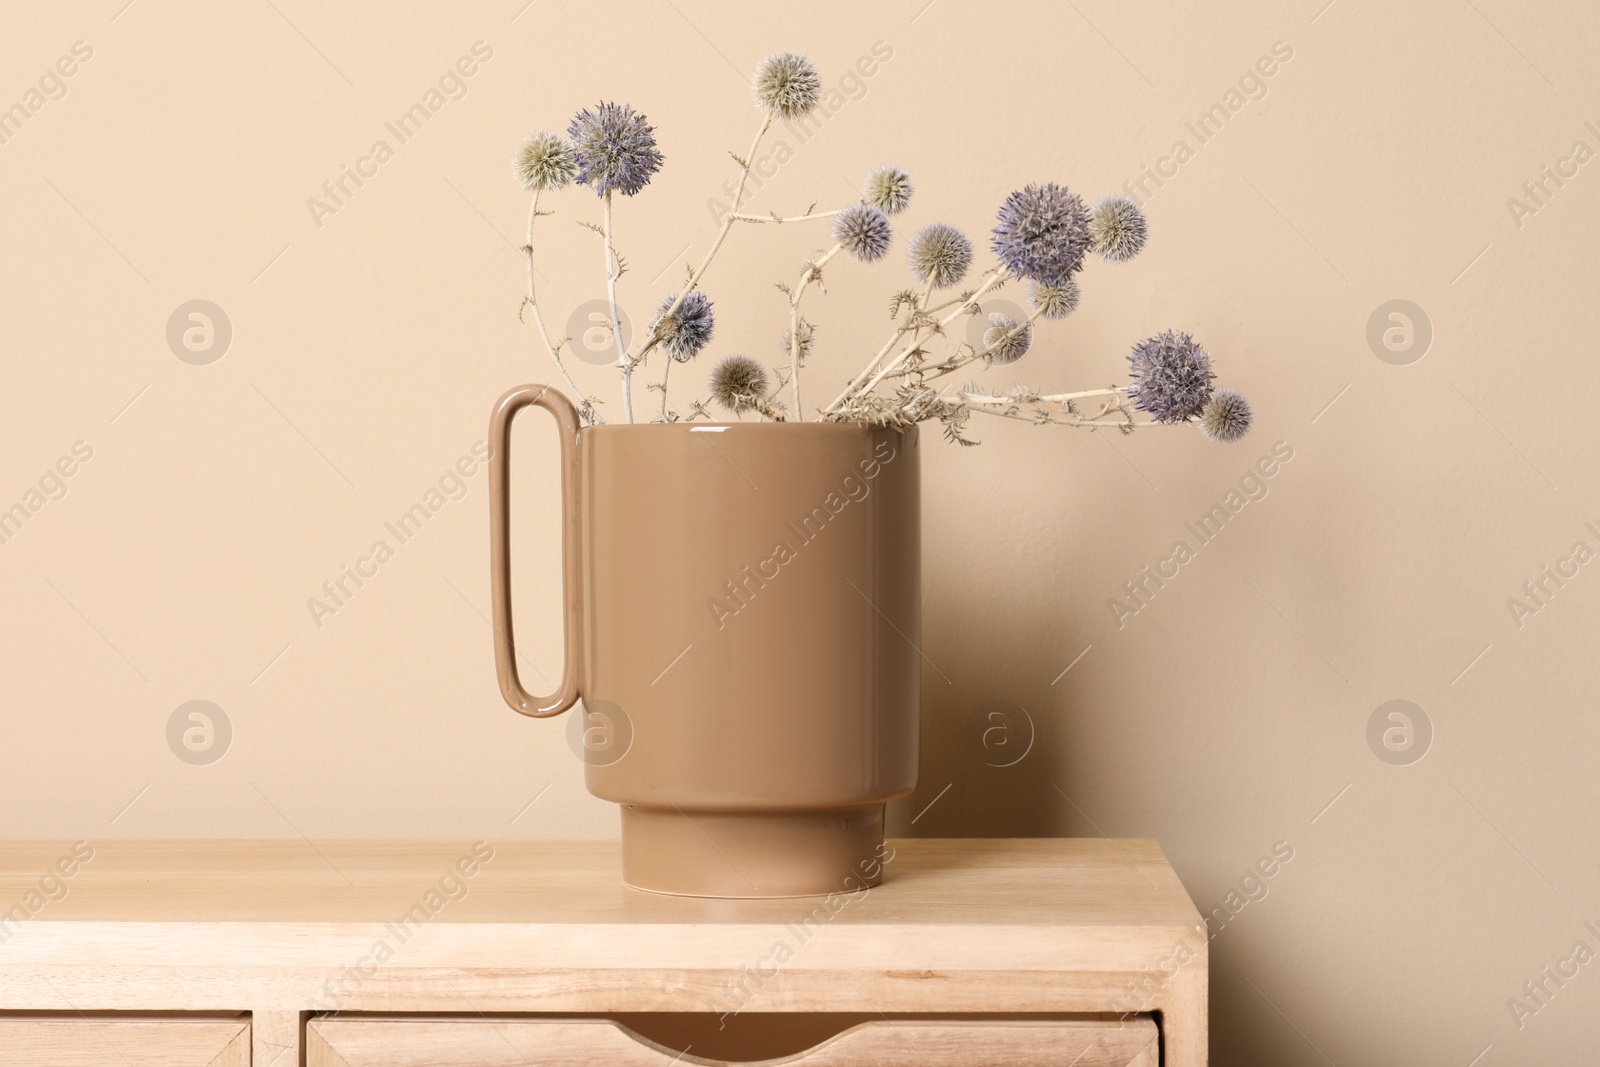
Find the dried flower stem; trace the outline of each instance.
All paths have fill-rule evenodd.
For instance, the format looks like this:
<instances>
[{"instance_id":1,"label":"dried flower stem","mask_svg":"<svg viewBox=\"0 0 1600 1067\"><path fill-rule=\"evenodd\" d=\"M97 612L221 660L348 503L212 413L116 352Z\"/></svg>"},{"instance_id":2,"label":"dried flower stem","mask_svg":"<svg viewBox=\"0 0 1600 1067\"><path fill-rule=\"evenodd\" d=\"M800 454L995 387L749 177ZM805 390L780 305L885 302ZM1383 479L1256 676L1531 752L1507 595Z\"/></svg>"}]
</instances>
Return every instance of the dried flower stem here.
<instances>
[{"instance_id":1,"label":"dried flower stem","mask_svg":"<svg viewBox=\"0 0 1600 1067\"><path fill-rule=\"evenodd\" d=\"M729 213L724 218L721 228L698 268L691 274L687 283L674 301L658 318L658 322L666 322L690 293L694 291L736 220L734 215L742 203L756 151L773 121L772 115L768 113L764 117L747 154L743 160L739 179ZM653 330L639 351L629 362L635 364L643 362L648 355L661 341L660 330Z\"/></svg>"},{"instance_id":2,"label":"dried flower stem","mask_svg":"<svg viewBox=\"0 0 1600 1067\"><path fill-rule=\"evenodd\" d=\"M523 249L528 265L527 291L524 302L531 310L538 334L561 375L578 400L580 412L586 416L592 424L603 423L592 403L578 386L561 360L558 346L552 342L536 298L534 249L532 244L534 222L538 216L539 191L534 191L527 223L526 241Z\"/></svg>"},{"instance_id":3,"label":"dried flower stem","mask_svg":"<svg viewBox=\"0 0 1600 1067\"><path fill-rule=\"evenodd\" d=\"M1038 425L1044 424L1099 429L1115 427L1126 432L1139 428L1164 425L1154 420L1134 421L1127 413L1125 408L1114 407L1093 416L1083 416L1053 408L1012 401L1005 407L969 406L969 410L979 413L1023 421ZM1114 423L1098 421L1113 410L1124 415L1124 421ZM1022 414L1020 410L1034 405L1042 413L1038 416ZM1057 413L1066 417L1056 417Z\"/></svg>"},{"instance_id":4,"label":"dried flower stem","mask_svg":"<svg viewBox=\"0 0 1600 1067\"><path fill-rule=\"evenodd\" d=\"M667 406L668 402L667 389L671 366L675 361L669 356L665 361L662 379L660 385L661 397L659 415L659 421L668 422Z\"/></svg>"},{"instance_id":5,"label":"dried flower stem","mask_svg":"<svg viewBox=\"0 0 1600 1067\"><path fill-rule=\"evenodd\" d=\"M1040 395L1032 398L1030 402L1065 405L1077 400L1098 397L1120 396L1126 393L1126 387L1109 387L1105 388L1065 393ZM972 403L989 403L1016 402L1015 398L1006 397L1002 395L971 392L962 392L961 397L964 401Z\"/></svg>"},{"instance_id":6,"label":"dried flower stem","mask_svg":"<svg viewBox=\"0 0 1600 1067\"><path fill-rule=\"evenodd\" d=\"M843 243L835 243L829 250L816 260L807 263L790 299L790 368L793 402L796 422L805 421L801 397L800 380L800 329L799 306L806 289L814 283L820 285L822 281L822 268L843 249Z\"/></svg>"},{"instance_id":7,"label":"dried flower stem","mask_svg":"<svg viewBox=\"0 0 1600 1067\"><path fill-rule=\"evenodd\" d=\"M964 301L963 297L958 297L934 308L925 307L931 291L931 282L924 290L923 296L906 320L896 330L856 377L825 411L836 415L840 404L852 395L857 388L876 370L888 353L904 336L915 328L920 332L922 317Z\"/></svg>"},{"instance_id":8,"label":"dried flower stem","mask_svg":"<svg viewBox=\"0 0 1600 1067\"><path fill-rule=\"evenodd\" d=\"M969 298L961 296L957 296L950 299L939 305L922 309L924 313L930 315L935 314L959 303L963 303Z\"/></svg>"},{"instance_id":9,"label":"dried flower stem","mask_svg":"<svg viewBox=\"0 0 1600 1067\"><path fill-rule=\"evenodd\" d=\"M924 379L935 379L943 377L981 359L1001 345L1029 329L1042 314L1042 310L1035 309L1027 318L1010 329L993 343L969 353L957 353L946 360L931 367L904 368L888 376L895 377L917 372ZM1097 395L1097 390L1083 395Z\"/></svg>"},{"instance_id":10,"label":"dried flower stem","mask_svg":"<svg viewBox=\"0 0 1600 1067\"><path fill-rule=\"evenodd\" d=\"M864 369L828 407L825 413L836 414L840 404L852 396L857 387L874 371L894 345L914 328L908 323L902 323L868 363ZM912 318L916 317L914 312Z\"/></svg>"},{"instance_id":11,"label":"dried flower stem","mask_svg":"<svg viewBox=\"0 0 1600 1067\"><path fill-rule=\"evenodd\" d=\"M633 423L631 388L631 374L633 366L628 359L621 335L616 295L616 282L622 271L621 262L613 246L612 203L612 192L608 188L603 199L603 237L607 293L610 320L609 324L618 353L621 372L623 408L625 423Z\"/></svg>"},{"instance_id":12,"label":"dried flower stem","mask_svg":"<svg viewBox=\"0 0 1600 1067\"><path fill-rule=\"evenodd\" d=\"M780 224L798 222L819 219L831 218L839 214L844 209L836 209L831 211L823 212L808 213L796 216L781 217L774 214L764 215L758 215L734 213L729 216L732 220L762 223L770 222Z\"/></svg>"},{"instance_id":13,"label":"dried flower stem","mask_svg":"<svg viewBox=\"0 0 1600 1067\"><path fill-rule=\"evenodd\" d=\"M953 394L941 394L938 401L959 403L970 410L1038 423L1091 427L1114 425L1126 432L1138 427L1164 425L1156 420L1136 422L1127 402L1127 390L1123 386L1066 393L1041 395L1022 388L1007 395L966 390ZM1076 408L1076 401L1095 397L1104 398L1100 410L1086 416ZM1100 421L1111 415L1121 416L1115 424ZM1037 413L1030 417L1019 413L1030 408Z\"/></svg>"},{"instance_id":14,"label":"dried flower stem","mask_svg":"<svg viewBox=\"0 0 1600 1067\"><path fill-rule=\"evenodd\" d=\"M940 332L953 321L979 304L984 294L1005 280L1008 276L1004 270L996 270L969 296L960 302L960 306L938 321L936 332ZM919 347L920 326L917 335L913 337L912 343L904 349L861 388L860 392L870 392L884 379L904 364Z\"/></svg>"}]
</instances>

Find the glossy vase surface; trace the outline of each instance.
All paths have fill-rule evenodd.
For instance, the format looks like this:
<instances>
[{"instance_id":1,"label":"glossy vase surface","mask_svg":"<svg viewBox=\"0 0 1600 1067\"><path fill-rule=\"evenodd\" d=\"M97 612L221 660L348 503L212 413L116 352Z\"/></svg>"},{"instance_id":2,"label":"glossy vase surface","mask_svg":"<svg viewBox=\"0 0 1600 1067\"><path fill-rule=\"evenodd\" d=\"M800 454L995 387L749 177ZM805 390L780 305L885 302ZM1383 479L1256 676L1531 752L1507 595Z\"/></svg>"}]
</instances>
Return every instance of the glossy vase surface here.
<instances>
[{"instance_id":1,"label":"glossy vase surface","mask_svg":"<svg viewBox=\"0 0 1600 1067\"><path fill-rule=\"evenodd\" d=\"M559 391L527 385L502 397L492 420L491 507L497 666L507 703L528 715L555 715L579 700L587 782L591 793L622 805L623 879L641 889L690 895L756 897L822 894L876 884L881 874L884 805L916 784L920 665L920 513L918 432L829 423L684 423L579 428L575 412ZM508 438L511 416L530 403L551 411L562 434L566 648L562 689L546 698L529 695L516 675L509 602Z\"/></svg>"}]
</instances>

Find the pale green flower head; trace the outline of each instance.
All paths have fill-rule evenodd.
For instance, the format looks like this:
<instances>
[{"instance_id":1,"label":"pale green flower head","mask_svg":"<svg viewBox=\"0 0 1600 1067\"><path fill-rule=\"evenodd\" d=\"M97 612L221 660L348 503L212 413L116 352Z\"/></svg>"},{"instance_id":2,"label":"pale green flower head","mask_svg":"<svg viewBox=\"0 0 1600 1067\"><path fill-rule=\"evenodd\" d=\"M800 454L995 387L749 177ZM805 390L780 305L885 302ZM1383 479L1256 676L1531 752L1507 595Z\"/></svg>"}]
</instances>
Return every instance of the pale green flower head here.
<instances>
[{"instance_id":1,"label":"pale green flower head","mask_svg":"<svg viewBox=\"0 0 1600 1067\"><path fill-rule=\"evenodd\" d=\"M803 116L814 110L821 97L821 79L815 67L809 59L796 53L780 53L766 57L758 67L752 80L753 93L759 107L774 117L792 119Z\"/></svg>"},{"instance_id":2,"label":"pale green flower head","mask_svg":"<svg viewBox=\"0 0 1600 1067\"><path fill-rule=\"evenodd\" d=\"M524 188L535 192L558 189L569 185L576 177L578 168L575 150L567 140L552 132L540 130L528 135L518 147L512 161L513 174Z\"/></svg>"},{"instance_id":3,"label":"pale green flower head","mask_svg":"<svg viewBox=\"0 0 1600 1067\"><path fill-rule=\"evenodd\" d=\"M870 172L865 179L863 194L864 201L878 208L887 215L897 214L909 204L914 188L908 174L900 168L884 164Z\"/></svg>"}]
</instances>

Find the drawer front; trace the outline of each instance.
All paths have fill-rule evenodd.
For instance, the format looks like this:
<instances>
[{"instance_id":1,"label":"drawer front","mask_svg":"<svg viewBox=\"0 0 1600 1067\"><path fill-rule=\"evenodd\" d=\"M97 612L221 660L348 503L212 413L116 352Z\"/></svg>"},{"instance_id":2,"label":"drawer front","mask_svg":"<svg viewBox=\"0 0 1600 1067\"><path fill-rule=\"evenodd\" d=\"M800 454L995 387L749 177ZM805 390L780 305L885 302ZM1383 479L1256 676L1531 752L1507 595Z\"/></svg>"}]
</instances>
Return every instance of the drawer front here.
<instances>
[{"instance_id":1,"label":"drawer front","mask_svg":"<svg viewBox=\"0 0 1600 1067\"><path fill-rule=\"evenodd\" d=\"M718 1063L686 1049L663 1046L608 1019L370 1019L315 1018L307 1028L307 1067L593 1067L664 1067ZM790 1056L762 1061L765 1067L969 1067L976 1063L1001 1067L1158 1067L1157 1028L1147 1016L1122 1021L882 1020L861 1023Z\"/></svg>"},{"instance_id":2,"label":"drawer front","mask_svg":"<svg viewBox=\"0 0 1600 1067\"><path fill-rule=\"evenodd\" d=\"M0 1061L7 1067L243 1067L250 1067L250 1027L246 1019L174 1019L117 1017L0 1015Z\"/></svg>"}]
</instances>

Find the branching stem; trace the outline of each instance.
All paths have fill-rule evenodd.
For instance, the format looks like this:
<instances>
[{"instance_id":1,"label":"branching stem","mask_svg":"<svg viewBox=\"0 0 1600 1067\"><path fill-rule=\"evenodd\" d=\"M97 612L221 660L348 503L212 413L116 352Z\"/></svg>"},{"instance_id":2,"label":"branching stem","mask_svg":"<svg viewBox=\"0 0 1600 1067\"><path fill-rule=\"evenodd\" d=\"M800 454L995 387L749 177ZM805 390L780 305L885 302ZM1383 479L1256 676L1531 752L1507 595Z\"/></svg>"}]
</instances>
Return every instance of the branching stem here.
<instances>
[{"instance_id":1,"label":"branching stem","mask_svg":"<svg viewBox=\"0 0 1600 1067\"><path fill-rule=\"evenodd\" d=\"M660 385L661 397L659 415L659 421L668 422L668 413L667 408L668 402L667 389L671 366L675 361L669 353L665 360L662 379Z\"/></svg>"},{"instance_id":2,"label":"branching stem","mask_svg":"<svg viewBox=\"0 0 1600 1067\"><path fill-rule=\"evenodd\" d=\"M536 298L534 250L532 242L534 223L538 216L539 191L534 191L527 223L526 241L523 249L527 262L528 270L525 303L531 310L537 331L547 351L562 377L577 399L580 410L595 424L604 422L584 393L578 386L560 358L559 347L552 342Z\"/></svg>"},{"instance_id":3,"label":"branching stem","mask_svg":"<svg viewBox=\"0 0 1600 1067\"><path fill-rule=\"evenodd\" d=\"M985 357L996 348L1032 327L1043 312L1035 310L1024 321L1019 323L991 343L970 353L957 353L944 362L929 367L905 368L894 372L890 377L897 377L916 372L925 379L935 379L943 377Z\"/></svg>"},{"instance_id":4,"label":"branching stem","mask_svg":"<svg viewBox=\"0 0 1600 1067\"><path fill-rule=\"evenodd\" d=\"M673 302L658 318L658 322L666 322L691 292L695 290L715 255L720 248L736 220L734 215L742 203L757 148L772 124L773 118L770 113L765 115L743 163L732 204L711 246L697 269L690 275L689 280ZM661 334L656 330L652 330L640 349L629 361L633 364L643 362L648 355L661 341Z\"/></svg>"},{"instance_id":5,"label":"branching stem","mask_svg":"<svg viewBox=\"0 0 1600 1067\"><path fill-rule=\"evenodd\" d=\"M984 294L1009 277L1005 271L999 270L993 272L970 296L960 302L960 306L938 321L937 330L940 332L953 321L980 303ZM870 392L886 377L904 363L919 346L919 339L914 335L912 343L905 348L862 387L860 392Z\"/></svg>"},{"instance_id":6,"label":"branching stem","mask_svg":"<svg viewBox=\"0 0 1600 1067\"><path fill-rule=\"evenodd\" d=\"M633 366L628 359L622 339L616 294L616 282L622 272L621 261L613 245L612 191L608 188L603 199L603 237L607 294L609 313L609 323L617 351L621 371L622 395L624 418L627 423L633 423L631 389L631 374Z\"/></svg>"},{"instance_id":7,"label":"branching stem","mask_svg":"<svg viewBox=\"0 0 1600 1067\"><path fill-rule=\"evenodd\" d=\"M813 284L822 284L822 268L843 249L842 243L836 243L829 250L816 260L807 263L790 299L790 371L795 420L799 422L805 421L800 384L801 344L799 306L806 289Z\"/></svg>"},{"instance_id":8,"label":"branching stem","mask_svg":"<svg viewBox=\"0 0 1600 1067\"><path fill-rule=\"evenodd\" d=\"M781 217L774 214L760 215L733 213L728 217L734 220L759 223L772 223L783 224L836 217L843 209L836 209L828 212L812 212L795 216Z\"/></svg>"},{"instance_id":9,"label":"branching stem","mask_svg":"<svg viewBox=\"0 0 1600 1067\"><path fill-rule=\"evenodd\" d=\"M915 329L920 336L921 321L923 317L958 303L963 303L966 298L958 297L932 309L925 307L932 291L930 282L912 313L896 330L860 372L826 410L826 413L837 413L840 404L851 396L877 369L890 350L907 334Z\"/></svg>"},{"instance_id":10,"label":"branching stem","mask_svg":"<svg viewBox=\"0 0 1600 1067\"><path fill-rule=\"evenodd\" d=\"M1022 414L1020 410L1031 405L1012 400L1006 407L973 406L969 409L975 412L1000 417L1010 418L1035 424L1046 422L1053 425L1104 429L1114 427L1129 429L1180 424L1163 424L1152 420L1136 422L1125 416L1124 421L1112 423L1097 421L1110 412L1123 410L1113 407L1094 416L1086 417L1040 404L1040 410L1062 414L1064 418L1056 418L1053 413L1046 419Z\"/></svg>"}]
</instances>

